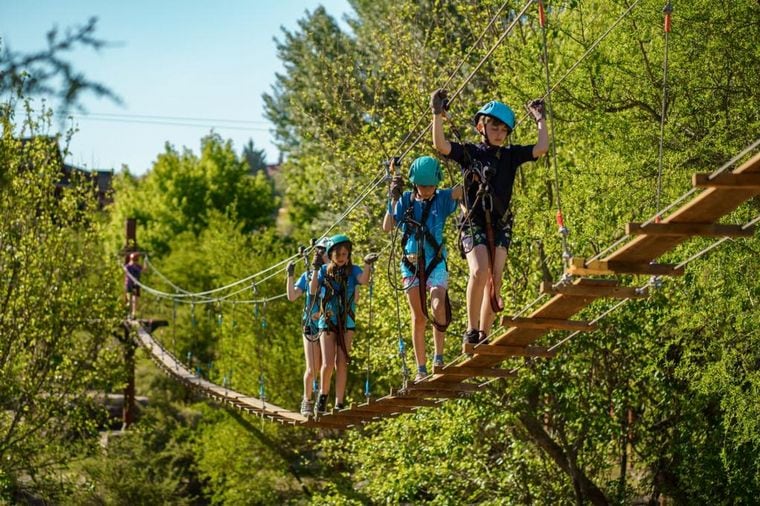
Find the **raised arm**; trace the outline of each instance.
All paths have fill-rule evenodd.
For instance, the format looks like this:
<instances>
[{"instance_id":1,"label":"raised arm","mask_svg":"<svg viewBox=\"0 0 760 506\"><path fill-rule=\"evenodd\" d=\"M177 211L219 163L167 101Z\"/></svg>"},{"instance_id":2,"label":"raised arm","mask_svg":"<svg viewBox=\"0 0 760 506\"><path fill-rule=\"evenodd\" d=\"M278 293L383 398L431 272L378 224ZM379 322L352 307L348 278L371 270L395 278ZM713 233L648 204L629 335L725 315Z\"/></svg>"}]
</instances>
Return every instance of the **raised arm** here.
<instances>
[{"instance_id":1,"label":"raised arm","mask_svg":"<svg viewBox=\"0 0 760 506\"><path fill-rule=\"evenodd\" d=\"M368 284L374 264L380 256L376 253L368 253L364 258L364 267L361 274L357 278L357 284Z\"/></svg>"},{"instance_id":2,"label":"raised arm","mask_svg":"<svg viewBox=\"0 0 760 506\"><path fill-rule=\"evenodd\" d=\"M445 111L445 106L447 95L446 90L439 89L433 92L431 96L431 108L433 113L432 134L434 147L442 155L447 156L451 151L451 144L445 137L443 129L443 122Z\"/></svg>"},{"instance_id":3,"label":"raised arm","mask_svg":"<svg viewBox=\"0 0 760 506\"><path fill-rule=\"evenodd\" d=\"M312 297L318 292L319 286L319 277L318 279L319 272L324 262L322 255L322 253L318 248L314 248L314 255L312 263L313 270L309 286L309 292Z\"/></svg>"},{"instance_id":4,"label":"raised arm","mask_svg":"<svg viewBox=\"0 0 760 506\"><path fill-rule=\"evenodd\" d=\"M386 232L391 232L396 224L392 211L396 209L396 206L402 194L403 184L403 179L401 175L396 175L391 179L390 188L390 198L391 200L389 209L387 209L383 220L383 230Z\"/></svg>"},{"instance_id":5,"label":"raised arm","mask_svg":"<svg viewBox=\"0 0 760 506\"><path fill-rule=\"evenodd\" d=\"M295 264L294 262L290 262L287 267L287 272L286 287L287 297L290 302L295 301L303 292L301 289L296 287L294 283L294 276Z\"/></svg>"}]
</instances>

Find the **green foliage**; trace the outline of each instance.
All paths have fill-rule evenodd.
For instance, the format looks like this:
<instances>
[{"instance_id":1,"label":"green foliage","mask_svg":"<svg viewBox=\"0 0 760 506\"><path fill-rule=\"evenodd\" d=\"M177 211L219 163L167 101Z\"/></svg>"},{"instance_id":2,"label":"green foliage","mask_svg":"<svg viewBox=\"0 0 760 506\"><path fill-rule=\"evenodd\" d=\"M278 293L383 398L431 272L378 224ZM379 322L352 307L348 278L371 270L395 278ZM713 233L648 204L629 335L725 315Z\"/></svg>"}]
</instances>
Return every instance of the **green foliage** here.
<instances>
[{"instance_id":1,"label":"green foliage","mask_svg":"<svg viewBox=\"0 0 760 506\"><path fill-rule=\"evenodd\" d=\"M691 262L683 279L669 281L649 298L613 308L611 301L597 301L578 316L590 320L609 310L598 331L572 337L553 360L505 363L519 372L514 380L493 382L482 394L340 434L316 433L248 418L196 403L192 395L163 376L140 376L140 387L154 402L136 429L99 452L84 444L90 458L70 471L90 488L67 485L81 500L115 502L121 494L138 502L293 504L407 503L412 504L625 504L666 500L679 504L752 504L760 492L760 337L758 239L725 242L705 260ZM452 121L469 141L476 138L465 126L480 104L496 97L512 105L521 120L521 104L546 92L542 34L533 7L466 85L462 83L523 6L514 2L488 27L501 2L375 1L356 0L348 34L320 7L309 13L277 43L284 70L265 102L283 153L284 200L294 237L282 238L273 229L273 215L279 204L264 174L248 175L257 152L250 143L240 158L218 134L204 138L200 155L168 146L144 178L120 174L111 215L109 249L121 248L124 218L137 217L139 244L153 256L144 282L168 293L203 291L245 279L211 304L199 297L191 305L143 296L142 316L169 319L172 325L155 333L164 346L203 376L255 397L263 386L267 401L295 411L302 393L303 354L300 327L301 303L249 302L283 293L284 274L278 268L250 278L294 253L296 245L323 233L365 189L369 196L333 231L347 233L355 243L354 259L373 249L387 254L388 238L379 231L386 202L381 159L404 153L401 173L417 155L429 154L428 93L440 86L462 91L452 103ZM625 221L643 221L689 188L690 174L713 170L753 141L758 129L758 6L746 0L726 6L703 0L677 5L670 40L661 195L656 194L664 49L661 3L644 0L576 67L572 68L629 5L592 0L549 2L548 57L553 85L551 127L557 152L555 181L554 160L523 166L514 199L517 221L504 284L507 313L516 313L535 300L542 275L538 257L543 248L555 280L561 271L562 244L555 236L554 216L561 200L574 255L591 256L615 241ZM391 285L399 280L383 258L371 289L362 288L347 401L360 402L367 371L375 397L401 385L398 334L410 345L407 302ZM446 345L447 360L459 355L458 333L464 325L465 263L456 257L456 230L447 230L455 318ZM678 262L698 252L710 242L694 239L661 260ZM2 163L7 202L34 189L12 186L18 177ZM19 470L0 467L0 483L8 498L18 487ZM728 216L725 222L746 223L760 209L756 200ZM515 143L534 143L535 128L523 119L513 135ZM41 300L39 279L23 301ZM449 166L446 185L457 183L457 167ZM537 344L556 344L565 334L554 333ZM1 226L31 219L28 209ZM647 279L628 276L623 283L640 287ZM33 265L49 277L48 257ZM118 483L109 477L118 472L127 476Z\"/></svg>"},{"instance_id":2,"label":"green foliage","mask_svg":"<svg viewBox=\"0 0 760 506\"><path fill-rule=\"evenodd\" d=\"M118 361L111 337L120 320L115 281L120 274L111 256L103 250L103 229L95 195L89 182L73 173L69 175L69 185L56 188L63 175L58 139L38 135L49 128L48 117L26 117L23 128L16 128L8 107L2 109L3 134L0 149L6 184L0 190L0 295L0 468L3 484L0 498L24 497L26 490L38 487L43 495L57 494L56 473L70 457L67 453L91 445L100 420L90 401L87 391L107 388L118 381Z\"/></svg>"},{"instance_id":3,"label":"green foliage","mask_svg":"<svg viewBox=\"0 0 760 506\"><path fill-rule=\"evenodd\" d=\"M186 232L197 235L207 227L214 210L242 223L244 231L250 232L260 227L272 224L278 201L273 192L273 185L262 172L250 176L248 164L237 156L230 141L225 141L217 134L210 134L201 141L201 153L198 157L186 148L181 154L168 144L165 152L159 155L152 169L139 184L128 174L120 174L114 184L117 197L111 213L114 249L120 247L123 242L123 223L127 217L136 217L140 231L140 246L156 256L169 252L169 245L174 238Z\"/></svg>"}]
</instances>

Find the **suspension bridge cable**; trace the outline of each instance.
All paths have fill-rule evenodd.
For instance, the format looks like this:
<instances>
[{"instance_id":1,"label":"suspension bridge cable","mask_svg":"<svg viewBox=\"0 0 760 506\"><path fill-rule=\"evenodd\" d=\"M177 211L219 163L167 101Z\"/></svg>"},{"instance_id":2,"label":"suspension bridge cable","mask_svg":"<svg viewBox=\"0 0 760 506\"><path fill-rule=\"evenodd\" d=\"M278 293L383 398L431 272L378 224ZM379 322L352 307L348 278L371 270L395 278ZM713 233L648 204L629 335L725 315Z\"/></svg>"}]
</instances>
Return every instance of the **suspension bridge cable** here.
<instances>
[{"instance_id":1,"label":"suspension bridge cable","mask_svg":"<svg viewBox=\"0 0 760 506\"><path fill-rule=\"evenodd\" d=\"M449 104L459 96L466 86L485 63L511 32L532 4L534 0L529 0L524 6L519 13L516 14L513 20L503 32L497 41L481 59L474 69L470 73L461 84L457 90L453 93L449 99ZM430 122L419 134L408 148L404 151L400 157L403 158L417 145L423 136L427 134L433 125Z\"/></svg>"},{"instance_id":2,"label":"suspension bridge cable","mask_svg":"<svg viewBox=\"0 0 760 506\"><path fill-rule=\"evenodd\" d=\"M707 246L677 265L674 269L679 269L684 267L688 264L704 255L724 242L732 238L730 237L724 237L719 240ZM590 326L595 324L632 299L627 298L620 301L589 322L588 325ZM578 330L573 332L547 349L550 351L554 351L571 340L571 339L584 331ZM753 219L740 227L744 230L748 229L760 222L760 214ZM495 378L479 384L480 388L502 378ZM521 364L509 371L514 374L526 366ZM638 288L638 290L642 290L646 288L649 283Z\"/></svg>"},{"instance_id":3,"label":"suspension bridge cable","mask_svg":"<svg viewBox=\"0 0 760 506\"><path fill-rule=\"evenodd\" d=\"M662 98L660 124L659 149L658 171L657 178L655 209L659 209L662 189L663 155L664 149L664 135L665 121L667 102L667 80L668 66L669 44L669 37L671 22L670 16L673 10L671 2L669 0L663 11L665 15L664 28L664 50L663 71Z\"/></svg>"},{"instance_id":4,"label":"suspension bridge cable","mask_svg":"<svg viewBox=\"0 0 760 506\"><path fill-rule=\"evenodd\" d=\"M480 35L470 48L462 58L456 67L451 73L443 85L439 87L444 89L448 86L464 64L468 59L473 50L478 46L488 31L498 18L502 12L510 2L506 0L499 8ZM396 152L400 151L420 124L427 116L427 104L419 116L417 120L397 148Z\"/></svg>"},{"instance_id":5,"label":"suspension bridge cable","mask_svg":"<svg viewBox=\"0 0 760 506\"><path fill-rule=\"evenodd\" d=\"M724 172L731 167L735 165L738 161L760 145L760 137L739 153L723 164L722 166L711 173L708 179L713 179ZM663 209L659 210L641 225L645 226L654 222L660 217L692 195L699 191L699 188L691 188ZM599 253L590 258L590 260L595 260L600 258L616 247L631 236L626 234Z\"/></svg>"},{"instance_id":6,"label":"suspension bridge cable","mask_svg":"<svg viewBox=\"0 0 760 506\"><path fill-rule=\"evenodd\" d=\"M569 69L558 81L556 81L549 91L553 92L586 58L612 31L642 0L637 0L631 4L625 12L598 38L593 42L585 52ZM515 128L527 118L527 113L516 123ZM541 98L547 98L545 96Z\"/></svg>"}]
</instances>

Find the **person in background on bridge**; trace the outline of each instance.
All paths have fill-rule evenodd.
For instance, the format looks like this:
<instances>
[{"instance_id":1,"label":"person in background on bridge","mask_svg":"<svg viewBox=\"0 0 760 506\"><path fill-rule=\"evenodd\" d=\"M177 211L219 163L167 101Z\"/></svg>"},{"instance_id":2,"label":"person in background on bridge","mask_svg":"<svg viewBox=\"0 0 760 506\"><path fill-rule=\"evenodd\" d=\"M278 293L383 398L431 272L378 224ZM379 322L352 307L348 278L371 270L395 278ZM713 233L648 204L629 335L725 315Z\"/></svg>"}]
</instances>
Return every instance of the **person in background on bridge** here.
<instances>
[{"instance_id":1,"label":"person in background on bridge","mask_svg":"<svg viewBox=\"0 0 760 506\"><path fill-rule=\"evenodd\" d=\"M473 121L481 140L480 144L450 142L444 135L443 122L448 103L446 90L439 89L432 93L430 103L433 115L432 134L434 147L441 154L459 163L463 170L465 192L464 199L465 206L460 237L460 244L468 264L467 307L468 328L463 337L463 350L469 344L485 342L492 326L494 313L503 309L500 291L503 271L512 234L512 216L510 205L514 181L519 166L526 162L534 161L548 152L549 142L542 100L533 100L526 106L538 129L538 142L533 145L511 145L508 141L515 124L515 115L507 105L497 101L488 102L475 114Z\"/></svg>"},{"instance_id":2,"label":"person in background on bridge","mask_svg":"<svg viewBox=\"0 0 760 506\"><path fill-rule=\"evenodd\" d=\"M326 405L332 377L334 370L336 375L335 388L336 394L335 409L343 409L351 347L355 329L355 314L356 306L354 296L357 285L367 284L371 274L372 266L379 256L375 252L364 256L365 269L351 264L352 243L346 235L339 234L331 238L326 251L329 261L326 265L322 256L315 250L313 262L314 268L310 284L310 293L312 298L321 293L320 306L320 316L318 324L323 362L320 371L320 392L316 408L317 415L327 413Z\"/></svg>"},{"instance_id":3,"label":"person in background on bridge","mask_svg":"<svg viewBox=\"0 0 760 506\"><path fill-rule=\"evenodd\" d=\"M447 253L444 242L444 229L447 217L457 210L457 201L462 198L462 189L459 185L449 189L437 189L442 177L440 163L435 158L424 156L412 161L409 172L409 180L413 185L413 190L403 192L403 177L399 175L392 177L390 185L390 202L383 221L383 230L390 233L397 225L403 234L401 242L403 250L401 265L402 282L411 311L413 343L417 369L415 381L422 381L428 374L425 347L425 335L427 319L433 324L434 348L433 367L444 367L444 342L445 332L451 320L451 308L447 292L448 286ZM428 315L426 295L429 289L433 316Z\"/></svg>"},{"instance_id":4,"label":"person in background on bridge","mask_svg":"<svg viewBox=\"0 0 760 506\"><path fill-rule=\"evenodd\" d=\"M131 320L137 316L138 302L140 295L140 289L139 282L143 269L140 263L140 252L130 252L128 262L125 266L125 288L126 304L129 309L129 316Z\"/></svg>"},{"instance_id":5,"label":"person in background on bridge","mask_svg":"<svg viewBox=\"0 0 760 506\"><path fill-rule=\"evenodd\" d=\"M306 298L302 315L302 334L306 365L303 379L304 385L304 393L300 410L301 414L307 417L314 414L314 407L313 394L318 384L317 374L321 370L322 358L320 347L318 323L319 315L319 307L318 297L312 297L309 292L309 284L311 280L311 270L305 271L294 283L295 262L290 262L287 267L287 296L289 301L295 301L301 294L306 293ZM327 262L326 248L327 240L326 238L318 242L314 247L315 254L321 254L323 263Z\"/></svg>"}]
</instances>

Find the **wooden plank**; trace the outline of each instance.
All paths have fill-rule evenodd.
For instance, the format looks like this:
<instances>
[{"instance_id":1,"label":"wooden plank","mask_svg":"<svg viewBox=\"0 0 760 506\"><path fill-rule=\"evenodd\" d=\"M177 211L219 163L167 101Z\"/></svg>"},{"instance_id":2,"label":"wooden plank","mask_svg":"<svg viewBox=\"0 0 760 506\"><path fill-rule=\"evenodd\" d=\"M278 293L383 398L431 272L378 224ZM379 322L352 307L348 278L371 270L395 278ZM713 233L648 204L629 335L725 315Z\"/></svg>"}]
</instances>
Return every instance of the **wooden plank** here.
<instances>
[{"instance_id":1,"label":"wooden plank","mask_svg":"<svg viewBox=\"0 0 760 506\"><path fill-rule=\"evenodd\" d=\"M567 270L567 274L584 276L589 275L607 275L630 274L679 276L684 274L684 267L678 268L672 264L660 264L643 262L639 262L592 260L587 261L583 258L579 257L575 257L570 260L570 265Z\"/></svg>"},{"instance_id":2,"label":"wooden plank","mask_svg":"<svg viewBox=\"0 0 760 506\"><path fill-rule=\"evenodd\" d=\"M586 331L597 330L597 325L584 321L570 320L549 318L533 317L528 318L522 317L514 317L507 315L502 317L501 322L501 326L508 327L534 329L559 330Z\"/></svg>"},{"instance_id":3,"label":"wooden plank","mask_svg":"<svg viewBox=\"0 0 760 506\"><path fill-rule=\"evenodd\" d=\"M433 367L433 376L439 375L462 378L475 377L504 378L517 376L513 372L497 368L483 368L459 366L451 366L447 367Z\"/></svg>"},{"instance_id":4,"label":"wooden plank","mask_svg":"<svg viewBox=\"0 0 760 506\"><path fill-rule=\"evenodd\" d=\"M663 220L664 223L712 223L717 221L723 216L733 211L748 199L756 195L757 191L750 189L739 189L709 188L687 202ZM646 262L656 259L664 253L671 250L686 239L685 237L667 236L652 237L648 236L637 236L631 241L609 254L604 260L609 260L633 262ZM735 174L741 174L760 173L760 151L731 172Z\"/></svg>"},{"instance_id":5,"label":"wooden plank","mask_svg":"<svg viewBox=\"0 0 760 506\"><path fill-rule=\"evenodd\" d=\"M437 390L404 390L404 396L408 398L417 398L440 399L457 398L465 396L467 393L450 390L441 389Z\"/></svg>"},{"instance_id":6,"label":"wooden plank","mask_svg":"<svg viewBox=\"0 0 760 506\"><path fill-rule=\"evenodd\" d=\"M409 407L434 407L440 405L437 402L423 399L410 399L402 397L387 397L376 400L378 401L368 404L361 404L357 407L361 408L366 406L376 404L391 405Z\"/></svg>"},{"instance_id":7,"label":"wooden plank","mask_svg":"<svg viewBox=\"0 0 760 506\"><path fill-rule=\"evenodd\" d=\"M421 390L449 390L459 392L473 392L479 390L478 385L469 383L454 382L450 383L440 383L436 384L427 381L423 382L417 383L409 387L410 390L420 391Z\"/></svg>"},{"instance_id":8,"label":"wooden plank","mask_svg":"<svg viewBox=\"0 0 760 506\"><path fill-rule=\"evenodd\" d=\"M494 345L468 345L465 346L465 353L477 355L483 355L502 358L513 357L532 357L553 358L556 354L556 350L549 351L548 347L530 346Z\"/></svg>"},{"instance_id":9,"label":"wooden plank","mask_svg":"<svg viewBox=\"0 0 760 506\"><path fill-rule=\"evenodd\" d=\"M595 286L573 285L553 285L547 282L541 282L540 289L541 293L553 295L558 294L575 297L583 297L592 296L602 298L629 299L647 298L649 293L647 288L621 287L617 285L617 280L608 280L615 281L615 286Z\"/></svg>"},{"instance_id":10,"label":"wooden plank","mask_svg":"<svg viewBox=\"0 0 760 506\"><path fill-rule=\"evenodd\" d=\"M626 226L626 233L630 235L671 236L727 237L751 237L754 233L754 227L750 227L744 228L740 225L724 225L712 223L650 223L644 226L640 223L628 223Z\"/></svg>"},{"instance_id":11,"label":"wooden plank","mask_svg":"<svg viewBox=\"0 0 760 506\"><path fill-rule=\"evenodd\" d=\"M393 403L385 403L381 404L364 405L356 408L357 412L366 413L370 416L374 416L383 414L400 413L407 413L415 411L417 408L411 405L406 405L406 406Z\"/></svg>"},{"instance_id":12,"label":"wooden plank","mask_svg":"<svg viewBox=\"0 0 760 506\"><path fill-rule=\"evenodd\" d=\"M725 173L719 174L710 180L710 174L698 173L693 175L692 180L693 186L699 188L710 188L733 189L747 190L752 189L756 190L760 193L760 174L754 173L741 174L733 173Z\"/></svg>"}]
</instances>

